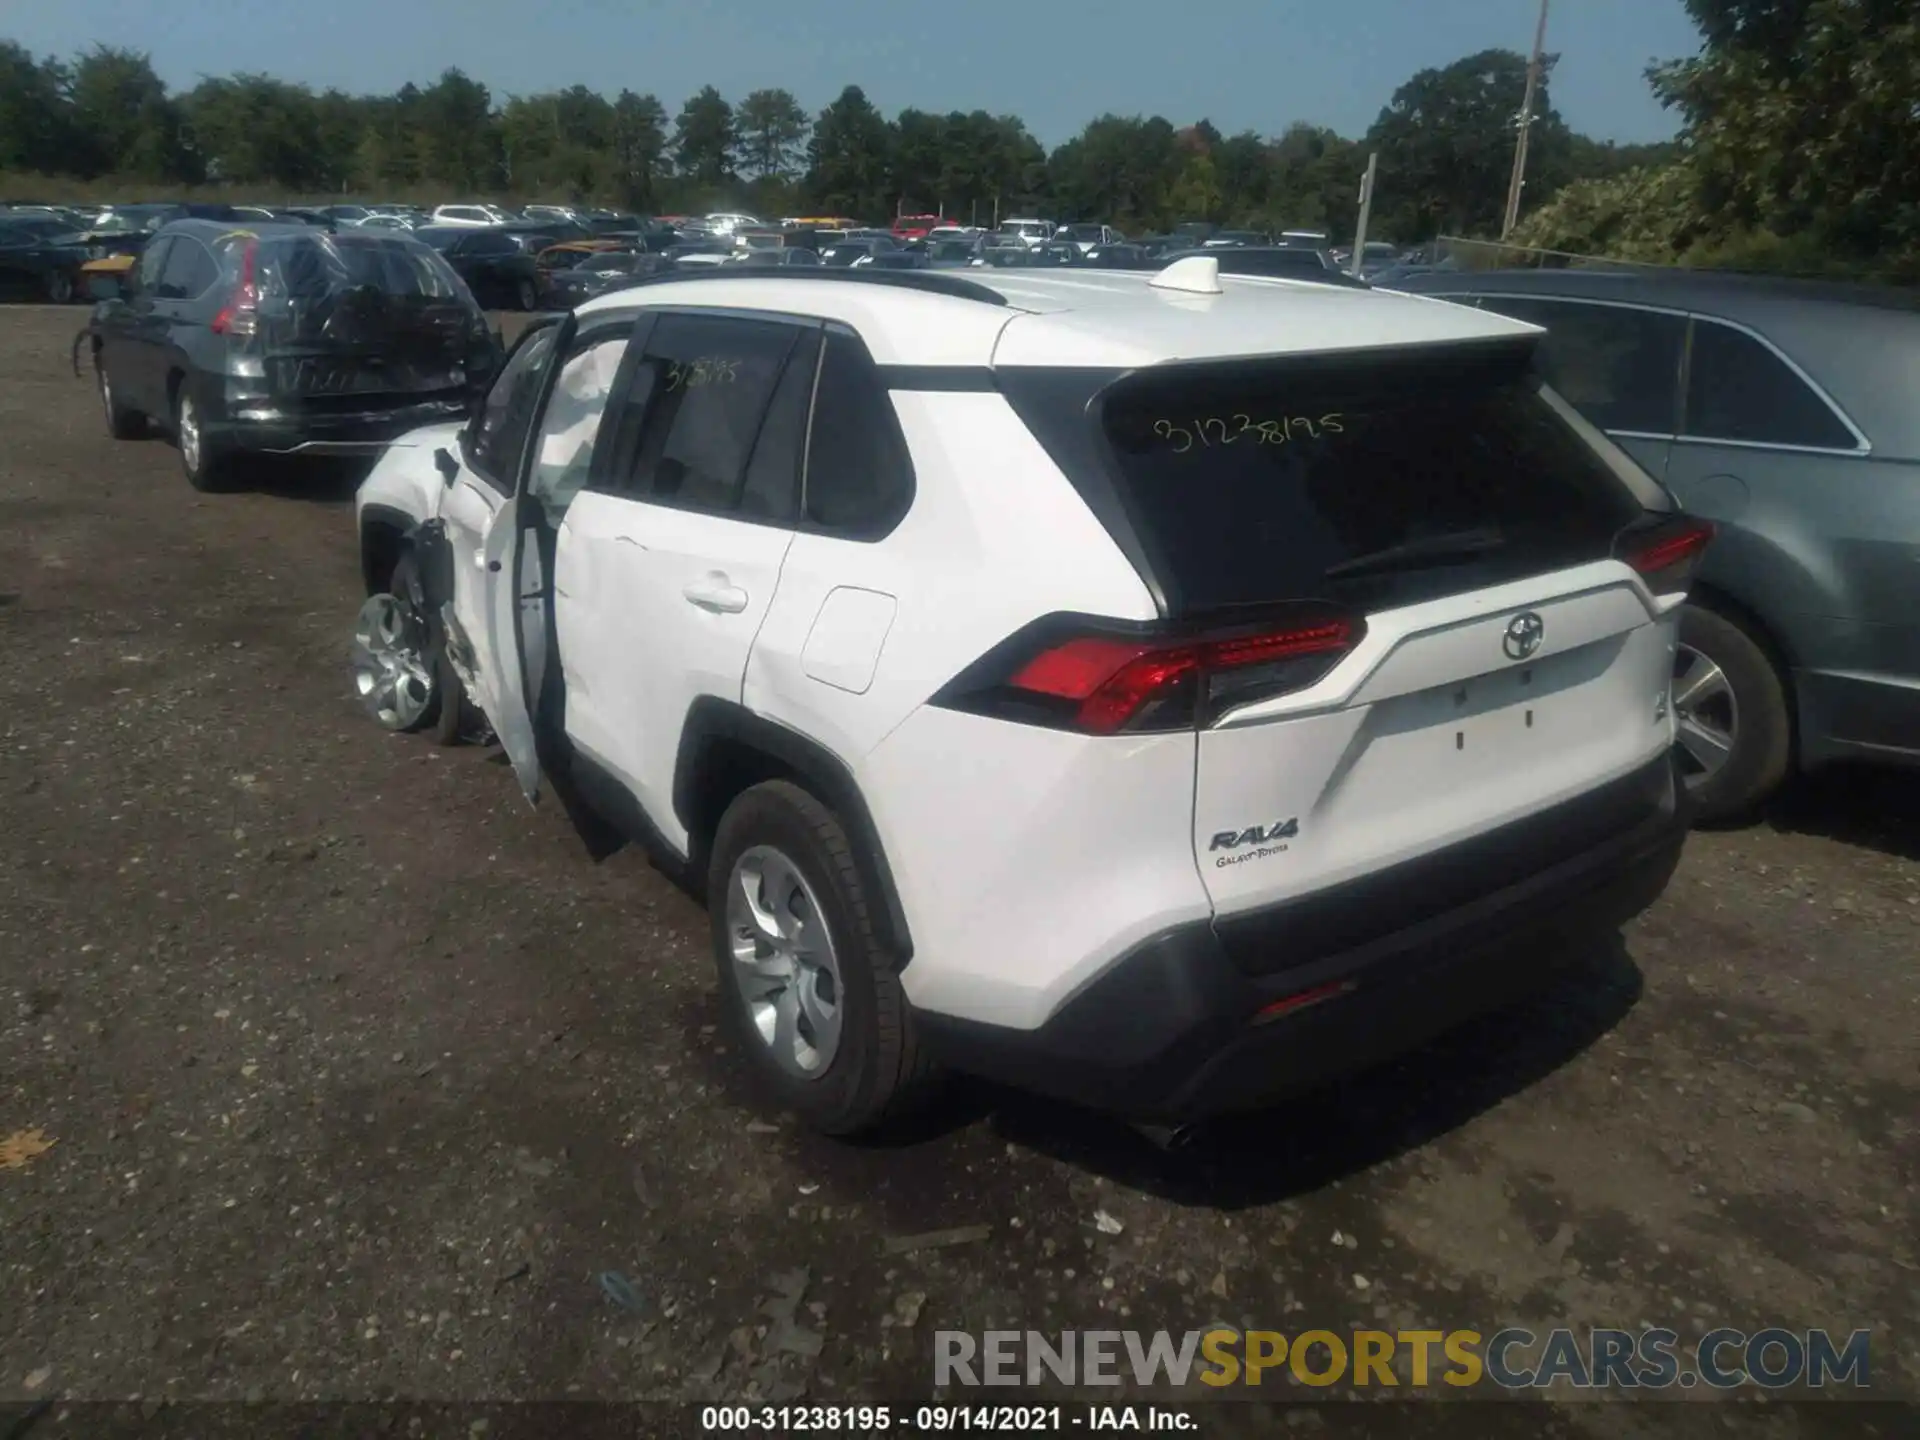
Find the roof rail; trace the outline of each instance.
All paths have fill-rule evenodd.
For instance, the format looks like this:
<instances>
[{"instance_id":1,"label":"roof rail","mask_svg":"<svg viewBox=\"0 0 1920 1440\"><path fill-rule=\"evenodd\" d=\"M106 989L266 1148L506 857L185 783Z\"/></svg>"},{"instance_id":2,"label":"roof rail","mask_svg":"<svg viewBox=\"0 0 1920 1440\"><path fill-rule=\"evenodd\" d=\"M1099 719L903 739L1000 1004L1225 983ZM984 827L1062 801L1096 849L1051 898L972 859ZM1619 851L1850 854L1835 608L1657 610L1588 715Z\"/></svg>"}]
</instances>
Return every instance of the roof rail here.
<instances>
[{"instance_id":1,"label":"roof rail","mask_svg":"<svg viewBox=\"0 0 1920 1440\"><path fill-rule=\"evenodd\" d=\"M988 286L947 273L932 271L856 269L849 267L818 267L758 266L727 264L668 270L645 277L615 293L656 285L720 279L747 279L866 284L921 291L1005 307L1009 303L1004 295Z\"/></svg>"}]
</instances>

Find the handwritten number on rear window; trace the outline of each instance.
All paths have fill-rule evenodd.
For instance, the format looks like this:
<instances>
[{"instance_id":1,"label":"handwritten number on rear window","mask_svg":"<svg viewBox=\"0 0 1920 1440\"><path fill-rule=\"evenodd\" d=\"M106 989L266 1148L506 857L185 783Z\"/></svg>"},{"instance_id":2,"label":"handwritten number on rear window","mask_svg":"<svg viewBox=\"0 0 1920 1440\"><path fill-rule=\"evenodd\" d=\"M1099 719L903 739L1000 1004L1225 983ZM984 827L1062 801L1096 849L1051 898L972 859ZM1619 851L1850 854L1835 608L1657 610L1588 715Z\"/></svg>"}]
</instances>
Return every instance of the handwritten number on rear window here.
<instances>
[{"instance_id":1,"label":"handwritten number on rear window","mask_svg":"<svg viewBox=\"0 0 1920 1440\"><path fill-rule=\"evenodd\" d=\"M1251 437L1257 445L1282 445L1297 437L1318 439L1325 435L1345 433L1342 416L1336 412L1317 417L1289 416L1256 420L1244 413L1235 413L1230 419L1218 417L1192 417L1180 422L1168 419L1155 420L1152 433L1167 441L1176 455L1197 448L1213 448L1232 444L1244 437Z\"/></svg>"},{"instance_id":2,"label":"handwritten number on rear window","mask_svg":"<svg viewBox=\"0 0 1920 1440\"><path fill-rule=\"evenodd\" d=\"M734 383L738 377L738 360L712 356L704 356L688 361L676 361L668 363L666 389L670 393L678 390L699 388L710 385Z\"/></svg>"}]
</instances>

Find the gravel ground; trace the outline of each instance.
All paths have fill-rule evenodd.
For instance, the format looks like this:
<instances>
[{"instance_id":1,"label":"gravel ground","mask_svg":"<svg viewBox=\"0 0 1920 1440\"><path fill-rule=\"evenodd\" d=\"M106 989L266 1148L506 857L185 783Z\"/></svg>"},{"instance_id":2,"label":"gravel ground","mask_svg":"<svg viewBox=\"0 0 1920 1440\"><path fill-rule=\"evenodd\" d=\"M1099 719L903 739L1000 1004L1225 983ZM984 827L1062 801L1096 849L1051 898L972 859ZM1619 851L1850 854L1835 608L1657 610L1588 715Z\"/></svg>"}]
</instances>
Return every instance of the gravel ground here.
<instances>
[{"instance_id":1,"label":"gravel ground","mask_svg":"<svg viewBox=\"0 0 1920 1440\"><path fill-rule=\"evenodd\" d=\"M1035 1101L967 1086L916 1135L864 1148L816 1140L756 1104L721 1038L701 913L630 851L595 866L555 812L527 810L496 752L384 737L358 715L343 662L359 591L346 474L275 468L252 494L196 496L163 440L114 444L65 350L83 311L0 310L0 1139L38 1131L45 1153L0 1152L0 1403L53 1397L145 1400L895 1398L927 1394L935 1328L1474 1328L1627 1325L1872 1328L1875 1391L1920 1397L1916 1117L1920 1117L1920 785L1899 773L1842 773L1804 785L1758 827L1694 837L1670 894L1622 937L1598 940L1549 996L1473 1025L1399 1065L1160 1155L1123 1128ZM1656 1433L1681 1406L1563 1406L1551 1418L1567 1434ZM957 1226L983 1238L902 1252L893 1239ZM1260 1433L1274 1417L1241 1405L1211 1433Z\"/></svg>"}]
</instances>

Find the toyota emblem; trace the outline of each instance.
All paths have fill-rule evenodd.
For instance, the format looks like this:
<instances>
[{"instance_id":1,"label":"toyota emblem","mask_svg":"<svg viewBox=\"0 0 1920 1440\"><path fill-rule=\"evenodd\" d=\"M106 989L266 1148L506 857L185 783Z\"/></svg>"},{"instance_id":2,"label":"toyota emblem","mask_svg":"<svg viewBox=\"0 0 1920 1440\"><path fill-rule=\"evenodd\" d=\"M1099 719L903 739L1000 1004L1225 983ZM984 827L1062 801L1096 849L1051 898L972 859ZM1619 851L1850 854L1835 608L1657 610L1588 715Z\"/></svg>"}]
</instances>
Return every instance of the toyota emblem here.
<instances>
[{"instance_id":1,"label":"toyota emblem","mask_svg":"<svg viewBox=\"0 0 1920 1440\"><path fill-rule=\"evenodd\" d=\"M1537 613L1529 611L1518 614L1509 621L1502 642L1504 652L1511 660L1520 661L1529 658L1540 648L1544 635L1544 622Z\"/></svg>"}]
</instances>

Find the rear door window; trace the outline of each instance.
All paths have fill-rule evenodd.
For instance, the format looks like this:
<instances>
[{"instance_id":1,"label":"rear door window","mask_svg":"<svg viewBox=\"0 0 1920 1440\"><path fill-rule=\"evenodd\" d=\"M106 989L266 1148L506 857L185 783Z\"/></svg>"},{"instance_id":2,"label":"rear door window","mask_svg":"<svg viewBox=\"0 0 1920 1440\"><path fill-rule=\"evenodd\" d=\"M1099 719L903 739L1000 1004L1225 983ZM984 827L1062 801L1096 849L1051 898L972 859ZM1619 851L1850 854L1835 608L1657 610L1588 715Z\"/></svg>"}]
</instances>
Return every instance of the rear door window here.
<instances>
[{"instance_id":1,"label":"rear door window","mask_svg":"<svg viewBox=\"0 0 1920 1440\"><path fill-rule=\"evenodd\" d=\"M1856 450L1860 442L1836 413L1779 355L1748 333L1712 320L1697 317L1693 323L1683 435L1699 439L1839 450Z\"/></svg>"},{"instance_id":2,"label":"rear door window","mask_svg":"<svg viewBox=\"0 0 1920 1440\"><path fill-rule=\"evenodd\" d=\"M1619 305L1488 295L1481 302L1484 308L1546 328L1549 336L1539 349L1542 370L1551 385L1600 429L1668 437L1676 432L1680 362L1685 339L1685 319L1679 315Z\"/></svg>"},{"instance_id":3,"label":"rear door window","mask_svg":"<svg viewBox=\"0 0 1920 1440\"><path fill-rule=\"evenodd\" d=\"M1100 408L1125 504L1177 611L1185 613L1291 600L1322 599L1378 608L1456 593L1606 557L1618 530L1640 512L1637 500L1579 435L1541 398L1526 345L1169 367L1176 373L1124 379L1108 392Z\"/></svg>"}]
</instances>

